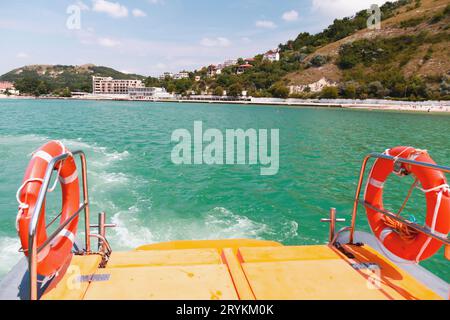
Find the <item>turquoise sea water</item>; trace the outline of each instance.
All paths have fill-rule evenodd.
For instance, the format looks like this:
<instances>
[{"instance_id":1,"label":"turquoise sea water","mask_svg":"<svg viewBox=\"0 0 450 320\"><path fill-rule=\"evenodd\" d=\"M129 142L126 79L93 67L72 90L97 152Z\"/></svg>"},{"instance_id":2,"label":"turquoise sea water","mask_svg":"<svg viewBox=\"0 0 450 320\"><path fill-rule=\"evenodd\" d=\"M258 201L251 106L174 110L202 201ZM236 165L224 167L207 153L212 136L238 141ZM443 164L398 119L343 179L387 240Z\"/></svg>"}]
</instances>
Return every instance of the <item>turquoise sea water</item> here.
<instances>
[{"instance_id":1,"label":"turquoise sea water","mask_svg":"<svg viewBox=\"0 0 450 320\"><path fill-rule=\"evenodd\" d=\"M110 220L118 224L118 228L107 231L114 249L129 249L143 244L180 239L257 238L280 241L285 244L325 244L328 236L328 225L320 223L320 218L327 217L330 207L337 207L339 217L350 219L353 198L362 159L368 153L399 145L410 145L428 150L437 163L450 164L450 115L440 115L305 108L300 109L288 108L229 105L122 102L107 102L35 100L0 100L0 279L22 255L17 252L19 246L14 225L17 208L15 193L21 183L31 152L50 139L60 139L72 149L83 149L88 155L90 192L94 222L98 211L106 211ZM170 156L174 144L170 141L173 130L180 128L192 129L195 120L202 120L205 128L231 129L265 129L280 129L280 170L276 176L260 176L260 166L210 166L206 165L178 166L172 164ZM394 210L400 206L412 181L395 177L391 179L386 187L385 206ZM450 282L450 272L441 252L423 265ZM416 190L405 212L422 221L425 204L421 193ZM53 193L49 198L48 215L58 210L59 200ZM358 229L368 230L364 211L360 209Z\"/></svg>"}]
</instances>

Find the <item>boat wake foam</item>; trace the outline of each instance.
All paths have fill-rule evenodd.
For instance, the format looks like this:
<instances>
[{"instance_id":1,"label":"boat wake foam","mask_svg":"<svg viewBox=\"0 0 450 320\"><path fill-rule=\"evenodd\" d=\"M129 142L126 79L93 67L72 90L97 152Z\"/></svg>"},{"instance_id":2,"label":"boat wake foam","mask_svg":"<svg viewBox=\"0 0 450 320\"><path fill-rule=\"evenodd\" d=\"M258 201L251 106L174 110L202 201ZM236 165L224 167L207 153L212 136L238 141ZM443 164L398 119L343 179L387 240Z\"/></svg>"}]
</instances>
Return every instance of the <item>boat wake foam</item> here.
<instances>
[{"instance_id":1,"label":"boat wake foam","mask_svg":"<svg viewBox=\"0 0 450 320\"><path fill-rule=\"evenodd\" d=\"M20 247L20 242L18 238L14 238L6 236L2 236L0 239L0 281L2 276L9 272L14 265L19 261L23 254L19 252Z\"/></svg>"},{"instance_id":2,"label":"boat wake foam","mask_svg":"<svg viewBox=\"0 0 450 320\"><path fill-rule=\"evenodd\" d=\"M142 177L123 172L124 165L119 162L130 160L132 155L127 151L120 152L94 144L90 144L78 139L72 140L63 138L63 143L72 150L81 149L87 154L91 208L91 222L96 222L95 212L105 211L113 223L117 224L117 228L108 230L107 236L115 250L128 250L147 244L177 240L185 240L189 239L202 240L239 238L270 239L283 242L297 237L298 225L296 221L284 220L267 224L263 221L259 221L244 214L234 212L224 207L217 207L194 214L187 215L183 212L167 212L166 208L154 209L148 185L152 183ZM25 135L23 136L0 136L0 145L7 145L15 158L20 159L34 151L37 147L49 140L47 136ZM19 240L13 237L14 214L11 218L11 237L0 238L0 252L2 261L0 265L0 276L12 267L23 255L17 251L20 246ZM7 181L7 185L11 185L11 195L15 192L17 181ZM79 240L83 239L83 229L80 224L78 235ZM11 198L11 203L7 207L16 207L15 199ZM30 160L24 158L24 163Z\"/></svg>"}]
</instances>

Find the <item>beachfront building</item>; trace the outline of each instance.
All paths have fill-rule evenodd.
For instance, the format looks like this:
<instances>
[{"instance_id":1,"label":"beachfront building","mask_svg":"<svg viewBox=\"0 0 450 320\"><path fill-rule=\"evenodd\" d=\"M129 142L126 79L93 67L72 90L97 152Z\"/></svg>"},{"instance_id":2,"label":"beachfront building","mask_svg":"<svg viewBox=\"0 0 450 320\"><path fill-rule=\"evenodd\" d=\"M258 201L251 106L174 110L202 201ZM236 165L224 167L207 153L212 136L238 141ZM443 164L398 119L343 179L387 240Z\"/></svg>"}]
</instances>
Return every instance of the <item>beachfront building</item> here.
<instances>
[{"instance_id":1,"label":"beachfront building","mask_svg":"<svg viewBox=\"0 0 450 320\"><path fill-rule=\"evenodd\" d=\"M223 63L223 67L227 67L237 65L238 63L238 61L234 59L229 59L231 60L227 60Z\"/></svg>"},{"instance_id":2,"label":"beachfront building","mask_svg":"<svg viewBox=\"0 0 450 320\"><path fill-rule=\"evenodd\" d=\"M245 71L253 67L252 65L247 63L248 64L239 65L236 72L237 75L243 74Z\"/></svg>"},{"instance_id":3,"label":"beachfront building","mask_svg":"<svg viewBox=\"0 0 450 320\"><path fill-rule=\"evenodd\" d=\"M130 88L142 88L145 86L141 80L130 80L114 79L111 77L100 77L92 76L93 86L93 94L128 94Z\"/></svg>"},{"instance_id":4,"label":"beachfront building","mask_svg":"<svg viewBox=\"0 0 450 320\"><path fill-rule=\"evenodd\" d=\"M4 94L4 93L8 92L11 94L16 94L17 92L15 89L14 85L12 82L6 81L0 81L0 94Z\"/></svg>"},{"instance_id":5,"label":"beachfront building","mask_svg":"<svg viewBox=\"0 0 450 320\"><path fill-rule=\"evenodd\" d=\"M207 72L207 76L208 78L212 78L216 76L217 72L217 67L214 65L210 65L209 67L208 65Z\"/></svg>"},{"instance_id":6,"label":"beachfront building","mask_svg":"<svg viewBox=\"0 0 450 320\"><path fill-rule=\"evenodd\" d=\"M173 94L167 92L165 88L153 87L146 87L142 88L130 88L129 93L128 93L131 100L159 100L170 99L175 98Z\"/></svg>"},{"instance_id":7,"label":"beachfront building","mask_svg":"<svg viewBox=\"0 0 450 320\"><path fill-rule=\"evenodd\" d=\"M164 72L163 74L159 76L159 80L172 79L174 78L174 74L170 72Z\"/></svg>"},{"instance_id":8,"label":"beachfront building","mask_svg":"<svg viewBox=\"0 0 450 320\"><path fill-rule=\"evenodd\" d=\"M189 78L189 73L184 71L182 72L180 72L174 75L173 78L174 79L176 80L187 79Z\"/></svg>"},{"instance_id":9,"label":"beachfront building","mask_svg":"<svg viewBox=\"0 0 450 320\"><path fill-rule=\"evenodd\" d=\"M280 54L278 50L270 50L264 54L263 59L272 62L279 61L280 59Z\"/></svg>"}]
</instances>

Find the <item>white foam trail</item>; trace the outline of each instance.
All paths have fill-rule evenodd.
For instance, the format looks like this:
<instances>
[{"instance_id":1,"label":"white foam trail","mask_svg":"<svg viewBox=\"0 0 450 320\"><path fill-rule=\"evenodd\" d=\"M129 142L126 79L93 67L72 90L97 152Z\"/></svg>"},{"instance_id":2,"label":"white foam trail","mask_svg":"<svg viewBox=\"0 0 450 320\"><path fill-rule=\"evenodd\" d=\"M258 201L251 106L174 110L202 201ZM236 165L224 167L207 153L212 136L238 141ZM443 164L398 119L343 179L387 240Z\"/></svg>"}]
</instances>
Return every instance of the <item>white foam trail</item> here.
<instances>
[{"instance_id":1,"label":"white foam trail","mask_svg":"<svg viewBox=\"0 0 450 320\"><path fill-rule=\"evenodd\" d=\"M141 221L136 217L141 210L137 206L133 206L126 211L119 212L113 216L112 221L118 226L111 231L110 236L111 242L115 245L123 249L132 249L142 245L177 240L206 240L219 239L248 238L261 239L264 235L270 231L269 227L262 223L256 222L246 217L235 214L225 208L221 207L215 208L203 216L186 219L184 217L165 219L155 217L148 226L143 226Z\"/></svg>"},{"instance_id":2,"label":"white foam trail","mask_svg":"<svg viewBox=\"0 0 450 320\"><path fill-rule=\"evenodd\" d=\"M178 213L173 213L168 219L164 212L152 212L152 204L149 194L140 194L137 187L149 182L137 177L120 172L111 172L116 162L122 161L130 156L128 151L118 152L93 144L88 144L80 139L72 140L63 138L62 142L71 150L80 149L84 150L88 156L91 208L93 213L98 210L105 211L110 214L112 222L118 224L117 228L108 230L108 237L114 249L132 249L144 244L176 240L195 239L200 240L242 238L270 238L282 241L293 238L298 236L298 224L294 221L284 221L281 226L282 232L275 232L275 226L270 227L264 223L255 221L244 215L240 215L222 207L216 207L206 212L193 216L184 217ZM29 135L25 136L0 137L0 144L6 143L12 145L23 145L33 151L41 144L51 139L41 136ZM118 205L111 194L118 191L128 193L130 198L136 201L134 205L125 210ZM13 250L17 259L20 258L14 243L18 245L18 240L10 238L0 250ZM13 263L2 264L0 268L8 269Z\"/></svg>"},{"instance_id":3,"label":"white foam trail","mask_svg":"<svg viewBox=\"0 0 450 320\"><path fill-rule=\"evenodd\" d=\"M297 237L298 235L299 224L295 221L288 221L283 223L282 230L283 238L279 240L282 241L284 241L289 239Z\"/></svg>"},{"instance_id":4,"label":"white foam trail","mask_svg":"<svg viewBox=\"0 0 450 320\"><path fill-rule=\"evenodd\" d=\"M47 138L46 137L32 134L27 134L29 135L6 135L0 136L0 144L17 145L24 142L26 143L41 142L46 140Z\"/></svg>"},{"instance_id":5,"label":"white foam trail","mask_svg":"<svg viewBox=\"0 0 450 320\"><path fill-rule=\"evenodd\" d=\"M87 153L93 153L94 155L93 159L90 159L89 163L91 166L104 168L117 161L121 161L125 159L129 156L129 152L125 150L126 151L121 152L115 151L109 151L109 149L105 147L98 146L97 144L92 144L92 145L82 141L81 139L73 140L67 139L63 139L60 141L70 149L73 150L81 149Z\"/></svg>"},{"instance_id":6,"label":"white foam trail","mask_svg":"<svg viewBox=\"0 0 450 320\"><path fill-rule=\"evenodd\" d=\"M9 272L14 265L19 261L23 254L18 251L21 246L18 238L6 237L0 237L0 279Z\"/></svg>"},{"instance_id":7,"label":"white foam trail","mask_svg":"<svg viewBox=\"0 0 450 320\"><path fill-rule=\"evenodd\" d=\"M269 227L265 224L253 221L247 217L238 215L222 207L215 207L206 217L205 222L208 232L208 240L211 236L217 239L236 238L258 238L263 234L268 231Z\"/></svg>"},{"instance_id":8,"label":"white foam trail","mask_svg":"<svg viewBox=\"0 0 450 320\"><path fill-rule=\"evenodd\" d=\"M139 221L132 215L138 212L138 208L134 206L134 207L129 208L128 212L120 212L116 214L112 217L112 222L118 226L114 229L114 233L112 237L112 242L123 248L135 248L139 246L147 244L156 242L154 236L150 230L144 226L140 226Z\"/></svg>"}]
</instances>

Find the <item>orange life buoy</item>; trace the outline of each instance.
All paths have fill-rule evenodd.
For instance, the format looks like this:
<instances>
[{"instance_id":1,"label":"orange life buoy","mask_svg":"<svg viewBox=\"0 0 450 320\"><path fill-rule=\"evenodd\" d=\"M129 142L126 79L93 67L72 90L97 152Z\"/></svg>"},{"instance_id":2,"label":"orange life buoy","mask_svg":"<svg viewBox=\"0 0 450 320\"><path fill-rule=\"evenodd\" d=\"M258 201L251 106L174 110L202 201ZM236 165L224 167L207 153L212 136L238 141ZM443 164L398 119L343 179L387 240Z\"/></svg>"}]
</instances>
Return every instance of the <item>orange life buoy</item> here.
<instances>
[{"instance_id":1,"label":"orange life buoy","mask_svg":"<svg viewBox=\"0 0 450 320\"><path fill-rule=\"evenodd\" d=\"M41 147L34 153L30 162L26 170L22 186L18 190L19 211L17 217L17 227L22 247L26 256L28 256L29 243L29 225L34 211L45 173L50 162L53 158L65 153L70 152L58 141L51 141ZM78 217L75 217L58 235L50 244L37 255L37 271L39 275L47 276L51 275L58 271L64 264L70 261L78 223ZM80 199L79 180L76 165L74 158L71 156L56 165L55 169L58 170L58 177L62 191L62 205L61 224L79 209ZM42 210L42 214L38 222L36 233L37 241L37 248L47 240L45 213L45 201Z\"/></svg>"},{"instance_id":2,"label":"orange life buoy","mask_svg":"<svg viewBox=\"0 0 450 320\"><path fill-rule=\"evenodd\" d=\"M365 194L365 202L376 208L384 210L383 201L383 190L384 184L392 172L413 174L420 183L426 195L427 209L425 224L428 229L445 237L450 232L450 193L445 175L440 171L429 168L397 163L395 168L395 161L386 159L376 159L367 182ZM370 226L375 235L388 250L397 256L409 261L419 262L432 256L442 247L442 243L422 233L416 232L409 240L402 236L400 231L392 227L386 216L367 206L366 211ZM390 156L428 163L435 164L426 151L415 149L411 147L396 147L385 152Z\"/></svg>"}]
</instances>

